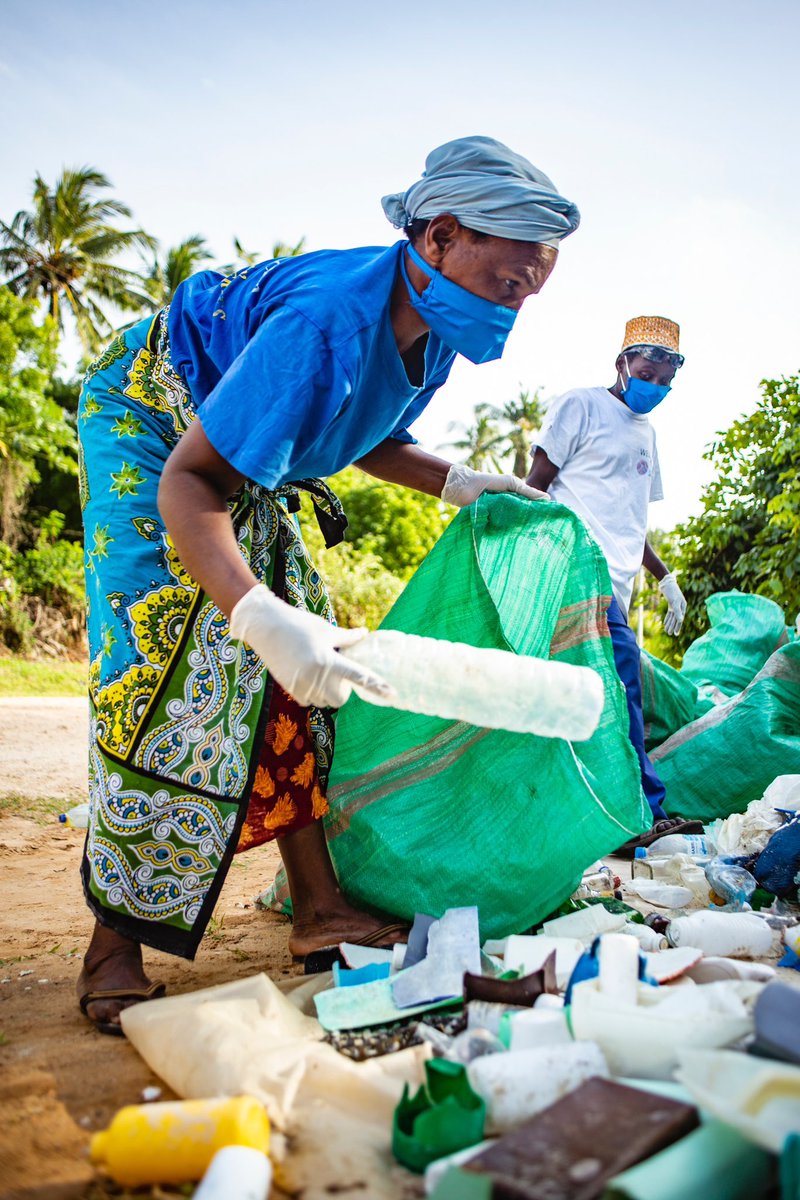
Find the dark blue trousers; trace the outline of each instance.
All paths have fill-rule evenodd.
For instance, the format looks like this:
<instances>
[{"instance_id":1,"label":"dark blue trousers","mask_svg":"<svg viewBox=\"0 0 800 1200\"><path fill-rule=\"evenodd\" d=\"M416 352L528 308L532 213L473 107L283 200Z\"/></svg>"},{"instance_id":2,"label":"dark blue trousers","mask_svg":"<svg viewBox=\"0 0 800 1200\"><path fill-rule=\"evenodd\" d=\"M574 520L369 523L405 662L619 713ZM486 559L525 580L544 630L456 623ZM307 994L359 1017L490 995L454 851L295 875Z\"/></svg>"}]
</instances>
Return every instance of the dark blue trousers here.
<instances>
[{"instance_id":1,"label":"dark blue trousers","mask_svg":"<svg viewBox=\"0 0 800 1200\"><path fill-rule=\"evenodd\" d=\"M636 638L616 600L612 599L607 615L616 668L626 692L630 726L630 740L637 754L640 765L642 788L652 810L654 821L667 818L662 803L665 797L665 788L645 751L640 668L640 653Z\"/></svg>"}]
</instances>

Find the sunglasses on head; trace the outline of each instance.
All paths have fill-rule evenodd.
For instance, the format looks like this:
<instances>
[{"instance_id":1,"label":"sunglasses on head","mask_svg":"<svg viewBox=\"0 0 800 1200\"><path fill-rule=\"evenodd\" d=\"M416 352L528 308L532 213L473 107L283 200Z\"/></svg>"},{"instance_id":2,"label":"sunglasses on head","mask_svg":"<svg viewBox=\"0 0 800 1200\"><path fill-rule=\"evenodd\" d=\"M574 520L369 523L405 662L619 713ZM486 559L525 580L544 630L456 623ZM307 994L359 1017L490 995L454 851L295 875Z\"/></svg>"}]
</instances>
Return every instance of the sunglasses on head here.
<instances>
[{"instance_id":1,"label":"sunglasses on head","mask_svg":"<svg viewBox=\"0 0 800 1200\"><path fill-rule=\"evenodd\" d=\"M627 347L625 353L635 353L654 363L668 363L676 369L682 367L685 360L683 355L658 346L644 345Z\"/></svg>"}]
</instances>

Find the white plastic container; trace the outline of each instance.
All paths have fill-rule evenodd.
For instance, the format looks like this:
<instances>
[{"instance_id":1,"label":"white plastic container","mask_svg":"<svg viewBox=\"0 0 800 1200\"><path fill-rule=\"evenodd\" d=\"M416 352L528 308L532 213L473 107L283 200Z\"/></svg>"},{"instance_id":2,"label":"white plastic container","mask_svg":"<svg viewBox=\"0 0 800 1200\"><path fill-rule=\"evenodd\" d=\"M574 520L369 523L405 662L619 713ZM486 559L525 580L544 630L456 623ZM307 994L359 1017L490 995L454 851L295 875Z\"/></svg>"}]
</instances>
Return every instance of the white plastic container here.
<instances>
[{"instance_id":1,"label":"white plastic container","mask_svg":"<svg viewBox=\"0 0 800 1200\"><path fill-rule=\"evenodd\" d=\"M266 1154L246 1146L232 1145L221 1148L215 1155L194 1194L194 1200L267 1200L270 1192L272 1177L272 1169L270 1161Z\"/></svg>"},{"instance_id":2,"label":"white plastic container","mask_svg":"<svg viewBox=\"0 0 800 1200\"><path fill-rule=\"evenodd\" d=\"M597 1044L586 1042L490 1055L477 1059L468 1065L467 1072L471 1086L487 1102L487 1133L503 1134L515 1128L521 1123L566 1095L592 1076L608 1077L608 1068L604 1057Z\"/></svg>"},{"instance_id":3,"label":"white plastic container","mask_svg":"<svg viewBox=\"0 0 800 1200\"><path fill-rule=\"evenodd\" d=\"M604 704L604 691L601 677L591 669L490 648L483 648L382 629L340 652L381 676L394 689L395 695L387 699L356 687L357 694L370 703L469 723L479 726L577 741L589 739L597 727Z\"/></svg>"},{"instance_id":4,"label":"white plastic container","mask_svg":"<svg viewBox=\"0 0 800 1200\"><path fill-rule=\"evenodd\" d=\"M671 945L678 947L691 946L702 950L705 955L736 958L760 958L772 950L773 933L765 921L752 913L726 912L704 910L671 920L667 932L667 937Z\"/></svg>"}]
</instances>

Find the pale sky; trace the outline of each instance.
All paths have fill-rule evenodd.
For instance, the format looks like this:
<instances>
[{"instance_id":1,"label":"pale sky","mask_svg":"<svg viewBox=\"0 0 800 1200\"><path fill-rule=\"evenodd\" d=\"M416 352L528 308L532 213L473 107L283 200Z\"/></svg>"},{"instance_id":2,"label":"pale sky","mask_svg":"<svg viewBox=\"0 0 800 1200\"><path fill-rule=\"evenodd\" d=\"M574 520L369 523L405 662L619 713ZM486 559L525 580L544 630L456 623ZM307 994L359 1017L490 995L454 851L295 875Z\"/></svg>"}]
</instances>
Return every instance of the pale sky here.
<instances>
[{"instance_id":1,"label":"pale sky","mask_svg":"<svg viewBox=\"0 0 800 1200\"><path fill-rule=\"evenodd\" d=\"M0 0L0 212L6 220L28 203L35 171L51 182L64 166L90 164L104 170L141 225L168 245L200 232L222 261L232 258L231 237L266 253L273 241L307 239L308 249L391 243L397 236L383 216L379 198L418 179L428 150L450 138L477 133L495 136L530 158L582 209L582 226L563 246L556 270L540 296L527 300L501 362L476 368L462 359L414 431L429 450L447 440L450 421L468 420L480 400L503 404L522 384L552 396L576 386L610 384L626 318L643 313L663 314L680 322L687 363L654 417L667 499L651 509L651 525L668 528L694 510L708 470L701 453L715 433L755 406L759 380L798 372L800 237L797 221L800 7L796 0L676 0L656 6L623 0L486 4L410 0L401 6L356 0L119 1L111 5L93 0Z\"/></svg>"}]
</instances>

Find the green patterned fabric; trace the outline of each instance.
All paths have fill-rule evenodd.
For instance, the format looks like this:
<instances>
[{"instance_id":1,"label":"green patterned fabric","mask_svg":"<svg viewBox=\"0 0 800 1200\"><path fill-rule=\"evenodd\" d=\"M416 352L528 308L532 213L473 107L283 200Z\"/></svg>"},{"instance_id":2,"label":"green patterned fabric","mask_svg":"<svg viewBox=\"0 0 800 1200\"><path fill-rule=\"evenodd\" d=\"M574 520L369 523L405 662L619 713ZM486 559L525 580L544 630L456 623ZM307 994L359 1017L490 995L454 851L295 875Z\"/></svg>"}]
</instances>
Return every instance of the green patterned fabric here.
<instances>
[{"instance_id":1,"label":"green patterned fabric","mask_svg":"<svg viewBox=\"0 0 800 1200\"><path fill-rule=\"evenodd\" d=\"M183 568L158 513L157 489L166 458L195 415L191 396L171 365L165 321L143 321L119 336L88 370L79 405L80 481L84 517L91 716L89 775L91 816L82 871L87 901L99 919L127 937L188 958L193 956L216 900L244 820L263 739L270 691L268 673L255 653L230 637L227 619ZM298 491L291 485L273 492L245 483L230 504L240 551L259 580L292 603L333 619L324 586L308 557L293 516ZM312 709L312 727L320 773L326 776L332 753L332 730L329 713ZM305 481L317 503L336 519L342 513L333 494L317 481Z\"/></svg>"},{"instance_id":2,"label":"green patterned fabric","mask_svg":"<svg viewBox=\"0 0 800 1200\"><path fill-rule=\"evenodd\" d=\"M382 627L562 661L595 669L603 680L606 698L600 726L584 744L511 733L371 706L353 696L340 712L326 826L331 854L343 889L354 901L411 919L417 910L438 916L449 906L478 905L482 935L501 936L528 928L549 913L573 891L586 866L650 826L650 809L642 794L638 762L629 740L626 699L616 671L605 616L612 592L604 557L576 515L556 503L532 503L510 495L485 495L456 517L396 602ZM264 903L285 904L285 882L279 879Z\"/></svg>"}]
</instances>

